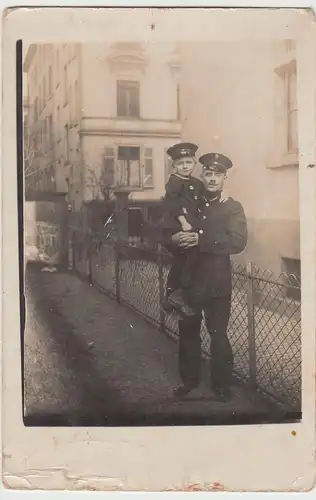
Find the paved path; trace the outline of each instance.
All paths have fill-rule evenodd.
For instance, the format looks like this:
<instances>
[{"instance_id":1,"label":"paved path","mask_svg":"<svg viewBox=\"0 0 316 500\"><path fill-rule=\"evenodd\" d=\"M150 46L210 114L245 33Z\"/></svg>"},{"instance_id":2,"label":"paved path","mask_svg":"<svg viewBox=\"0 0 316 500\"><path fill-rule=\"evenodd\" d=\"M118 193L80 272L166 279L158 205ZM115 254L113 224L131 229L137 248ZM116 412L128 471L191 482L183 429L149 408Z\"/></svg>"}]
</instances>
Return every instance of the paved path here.
<instances>
[{"instance_id":1,"label":"paved path","mask_svg":"<svg viewBox=\"0 0 316 500\"><path fill-rule=\"evenodd\" d=\"M72 273L46 273L30 266L26 273L26 295L27 313L25 333L25 363L24 378L26 423L30 425L108 425L221 424L261 422L282 420L285 416L270 409L261 403L252 404L242 387L235 385L233 402L226 404L215 402L208 388L206 367L201 387L192 392L192 396L184 402L174 401L172 391L179 383L177 372L177 344L136 313L95 289Z\"/></svg>"}]
</instances>

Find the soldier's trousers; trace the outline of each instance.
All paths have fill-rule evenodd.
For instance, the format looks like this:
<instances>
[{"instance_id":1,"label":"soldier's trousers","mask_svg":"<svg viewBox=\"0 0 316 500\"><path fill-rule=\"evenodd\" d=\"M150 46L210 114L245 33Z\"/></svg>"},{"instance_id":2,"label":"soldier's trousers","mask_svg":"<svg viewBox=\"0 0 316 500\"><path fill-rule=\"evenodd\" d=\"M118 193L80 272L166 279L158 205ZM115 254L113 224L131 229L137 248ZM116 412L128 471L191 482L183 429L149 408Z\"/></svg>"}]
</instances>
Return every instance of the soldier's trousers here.
<instances>
[{"instance_id":1,"label":"soldier's trousers","mask_svg":"<svg viewBox=\"0 0 316 500\"><path fill-rule=\"evenodd\" d=\"M231 302L231 297L221 297L219 298L209 298L203 309L207 328L211 338L211 346L210 373L211 385L213 389L226 388L232 385L233 361L233 356L232 349L227 334L227 328L230 314ZM197 387L200 382L201 360L201 339L200 334L202 315L199 315L179 320L179 373L184 385L193 388Z\"/></svg>"}]
</instances>

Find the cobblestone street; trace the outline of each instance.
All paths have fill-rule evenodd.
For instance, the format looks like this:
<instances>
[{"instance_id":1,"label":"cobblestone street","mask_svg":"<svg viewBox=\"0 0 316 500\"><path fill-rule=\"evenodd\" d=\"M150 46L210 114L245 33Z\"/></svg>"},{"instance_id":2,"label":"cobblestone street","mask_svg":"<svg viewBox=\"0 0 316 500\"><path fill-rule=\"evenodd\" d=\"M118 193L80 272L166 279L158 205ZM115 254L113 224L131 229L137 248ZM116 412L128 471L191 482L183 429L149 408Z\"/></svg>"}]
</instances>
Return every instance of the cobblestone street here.
<instances>
[{"instance_id":1,"label":"cobblestone street","mask_svg":"<svg viewBox=\"0 0 316 500\"><path fill-rule=\"evenodd\" d=\"M231 403L225 404L214 401L208 387L208 373L205 365L202 385L185 402L176 402L172 396L172 391L179 383L177 372L177 346L175 342L134 312L94 288L71 273L46 273L35 267L28 267L26 274L26 300L27 310L25 336L24 386L25 390L25 423L29 425L117 425L212 424L251 423L284 420L285 415L279 411L269 408L260 401L254 406L244 389L237 384L234 388L234 397Z\"/></svg>"}]
</instances>

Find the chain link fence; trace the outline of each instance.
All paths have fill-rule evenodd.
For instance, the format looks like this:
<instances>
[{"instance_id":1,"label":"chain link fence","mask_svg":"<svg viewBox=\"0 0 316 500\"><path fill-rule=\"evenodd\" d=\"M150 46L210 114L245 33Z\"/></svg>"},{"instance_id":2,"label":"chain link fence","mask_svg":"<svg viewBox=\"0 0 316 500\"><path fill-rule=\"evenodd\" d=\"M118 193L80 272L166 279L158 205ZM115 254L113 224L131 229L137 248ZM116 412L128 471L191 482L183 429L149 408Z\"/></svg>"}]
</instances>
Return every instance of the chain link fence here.
<instances>
[{"instance_id":1,"label":"chain link fence","mask_svg":"<svg viewBox=\"0 0 316 500\"><path fill-rule=\"evenodd\" d=\"M261 270L249 262L248 267L233 262L233 282L232 305L228 333L234 353L234 363L235 375L253 391L259 391L287 408L300 411L301 401L301 331L300 302L296 297L300 289L298 280L293 276L282 275L276 278L270 272ZM73 267L82 275L88 277L93 285L117 298L119 302L133 308L175 339L178 337L177 315L165 315L160 306L164 296L166 280L171 263L171 256L160 250L156 251L125 245L118 245L114 242L93 243L89 238L79 238L75 234L73 261ZM202 348L205 356L209 356L210 336L203 321L201 333Z\"/></svg>"}]
</instances>

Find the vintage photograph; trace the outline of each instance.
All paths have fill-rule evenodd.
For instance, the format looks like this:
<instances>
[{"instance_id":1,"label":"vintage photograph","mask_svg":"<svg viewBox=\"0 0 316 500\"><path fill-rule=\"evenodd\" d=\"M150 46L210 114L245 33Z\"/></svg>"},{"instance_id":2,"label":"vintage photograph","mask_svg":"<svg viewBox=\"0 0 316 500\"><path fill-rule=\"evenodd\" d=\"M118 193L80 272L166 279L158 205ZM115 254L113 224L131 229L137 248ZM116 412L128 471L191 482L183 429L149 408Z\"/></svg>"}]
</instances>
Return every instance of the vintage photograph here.
<instances>
[{"instance_id":1,"label":"vintage photograph","mask_svg":"<svg viewBox=\"0 0 316 500\"><path fill-rule=\"evenodd\" d=\"M297 70L296 39L268 40L145 42L25 43L22 39L23 126L24 250L26 321L22 336L24 425L30 426L109 426L220 425L297 422L301 420L301 287Z\"/></svg>"}]
</instances>

